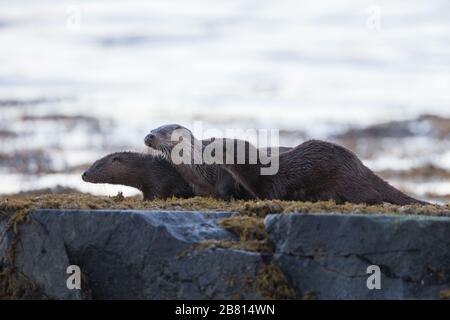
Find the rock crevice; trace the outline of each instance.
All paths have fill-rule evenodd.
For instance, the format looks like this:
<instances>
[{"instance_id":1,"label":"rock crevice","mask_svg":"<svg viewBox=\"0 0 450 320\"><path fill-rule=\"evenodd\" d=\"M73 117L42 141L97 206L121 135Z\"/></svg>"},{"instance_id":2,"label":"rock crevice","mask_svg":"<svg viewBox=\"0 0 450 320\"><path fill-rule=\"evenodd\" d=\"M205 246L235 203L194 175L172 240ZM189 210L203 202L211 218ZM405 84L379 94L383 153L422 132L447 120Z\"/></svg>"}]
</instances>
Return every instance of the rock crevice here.
<instances>
[{"instance_id":1,"label":"rock crevice","mask_svg":"<svg viewBox=\"0 0 450 320\"><path fill-rule=\"evenodd\" d=\"M241 228L232 220L223 220L237 215L230 212L103 210L37 210L28 215L28 221L19 225L16 232L7 229L6 221L0 222L0 233L5 235L0 244L0 271L11 267L27 281L27 287L36 287L43 297L53 299L264 299L270 298L365 299L438 299L450 288L450 217L361 214L269 214L262 225L260 220L247 218ZM69 290L66 284L68 276L66 270L69 265L78 265L82 272L82 290ZM381 290L369 290L366 284L368 277L367 268L373 264L380 268ZM244 235L254 235L262 242L267 235L271 246L238 246ZM4 276L0 283L14 286L16 282ZM234 244L230 247L213 245L224 242ZM15 242L13 260L8 253ZM248 229L251 222L257 224L254 231Z\"/></svg>"}]
</instances>

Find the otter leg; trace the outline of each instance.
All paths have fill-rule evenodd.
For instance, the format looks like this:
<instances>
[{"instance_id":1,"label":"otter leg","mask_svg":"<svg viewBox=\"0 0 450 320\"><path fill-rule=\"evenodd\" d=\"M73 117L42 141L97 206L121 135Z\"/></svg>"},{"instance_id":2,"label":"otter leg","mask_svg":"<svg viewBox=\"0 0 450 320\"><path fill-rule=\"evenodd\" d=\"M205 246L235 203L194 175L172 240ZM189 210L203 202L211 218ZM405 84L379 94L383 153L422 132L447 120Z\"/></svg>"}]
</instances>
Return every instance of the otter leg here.
<instances>
[{"instance_id":1,"label":"otter leg","mask_svg":"<svg viewBox=\"0 0 450 320\"><path fill-rule=\"evenodd\" d=\"M234 180L233 183L227 183L227 181L219 181L216 185L216 192L219 198L224 200L228 201L232 199L234 195Z\"/></svg>"},{"instance_id":2,"label":"otter leg","mask_svg":"<svg viewBox=\"0 0 450 320\"><path fill-rule=\"evenodd\" d=\"M228 201L232 199L237 197L237 192L236 188L237 184L232 175L227 172L222 168L221 167L218 171L217 178L215 185L215 192L217 196L221 199Z\"/></svg>"}]
</instances>

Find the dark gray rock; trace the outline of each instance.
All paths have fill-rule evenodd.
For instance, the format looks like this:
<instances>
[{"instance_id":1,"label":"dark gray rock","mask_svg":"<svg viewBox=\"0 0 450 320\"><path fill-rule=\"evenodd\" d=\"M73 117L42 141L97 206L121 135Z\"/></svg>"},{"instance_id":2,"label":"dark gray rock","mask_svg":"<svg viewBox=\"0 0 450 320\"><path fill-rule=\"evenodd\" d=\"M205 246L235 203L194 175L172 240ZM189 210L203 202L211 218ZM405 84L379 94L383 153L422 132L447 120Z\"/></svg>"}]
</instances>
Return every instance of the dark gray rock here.
<instances>
[{"instance_id":1,"label":"dark gray rock","mask_svg":"<svg viewBox=\"0 0 450 320\"><path fill-rule=\"evenodd\" d=\"M276 247L275 261L294 287L299 297L310 294L322 299L437 299L441 290L450 288L450 218L444 217L388 215L324 214L282 214L266 216L265 223L269 237ZM369 275L366 268L371 265L378 265L381 270L381 289L369 290L366 285Z\"/></svg>"},{"instance_id":2,"label":"dark gray rock","mask_svg":"<svg viewBox=\"0 0 450 320\"><path fill-rule=\"evenodd\" d=\"M13 236L11 232L6 232L6 226L7 222L5 218L4 220L0 220L0 267L7 262L5 260L8 253L9 246L13 240Z\"/></svg>"},{"instance_id":3,"label":"dark gray rock","mask_svg":"<svg viewBox=\"0 0 450 320\"><path fill-rule=\"evenodd\" d=\"M0 220L0 267L11 263L5 258L11 245L16 239L14 268L36 285L45 296L55 299L81 299L87 296L96 299L263 299L256 285L257 275L272 261L279 267L296 291L297 297L316 297L320 299L436 299L441 291L450 288L450 218L421 216L334 214L280 214L267 216L265 221L267 232L276 249L274 256L234 249L213 248L197 244L210 240L225 240L236 239L230 233L217 225L217 220L234 214L225 212L212 213L162 211L115 211L39 210L32 213L28 222L21 225L17 236L11 231L4 234L6 220ZM78 265L83 273L82 290L69 290L66 285L68 265ZM381 290L369 290L366 285L369 275L366 270L372 264L381 268Z\"/></svg>"},{"instance_id":4,"label":"dark gray rock","mask_svg":"<svg viewBox=\"0 0 450 320\"><path fill-rule=\"evenodd\" d=\"M93 299L228 299L238 296L248 299L256 299L261 297L249 286L245 285L249 277L254 277L263 263L260 254L237 250L225 249L213 249L193 250L193 245L209 240L233 239L231 234L217 226L215 219L231 215L231 213L204 214L195 212L96 211L40 210L32 213L30 221L20 227L20 243L17 247L15 263L18 269L40 288L49 298L62 299L81 299L83 294L78 290L69 290L66 285L66 270L69 265L78 265L86 279L85 285L90 289Z\"/></svg>"}]
</instances>

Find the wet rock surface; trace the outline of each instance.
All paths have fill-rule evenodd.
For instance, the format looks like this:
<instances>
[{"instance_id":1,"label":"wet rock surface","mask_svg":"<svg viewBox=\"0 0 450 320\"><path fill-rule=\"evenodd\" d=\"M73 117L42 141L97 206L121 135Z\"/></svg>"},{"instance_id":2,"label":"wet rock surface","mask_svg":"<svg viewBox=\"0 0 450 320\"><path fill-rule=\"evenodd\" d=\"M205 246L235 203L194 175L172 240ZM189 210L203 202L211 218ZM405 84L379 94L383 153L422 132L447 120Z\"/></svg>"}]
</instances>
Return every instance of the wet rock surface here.
<instances>
[{"instance_id":1,"label":"wet rock surface","mask_svg":"<svg viewBox=\"0 0 450 320\"><path fill-rule=\"evenodd\" d=\"M20 227L20 244L16 247L15 260L16 266L29 280L37 285L48 298L59 299L81 299L86 292L75 290L69 290L66 285L66 270L69 265L79 265L84 278L85 291L94 299L229 299L236 297L251 299L262 298L253 288L247 285L246 279L255 276L263 263L260 254L236 250L212 248L193 251L193 245L208 240L232 239L232 235L216 225L215 219L229 217L231 213L165 212L116 211L39 210L32 213L29 222Z\"/></svg>"},{"instance_id":2,"label":"wet rock surface","mask_svg":"<svg viewBox=\"0 0 450 320\"><path fill-rule=\"evenodd\" d=\"M438 299L441 292L450 287L450 218L444 217L366 215L318 214L307 215L296 214L266 216L265 224L270 239L275 245L275 262L291 282L298 296L313 295L319 299ZM379 266L381 273L380 283L381 289L368 290L367 280L373 273L367 274L367 268L372 265Z\"/></svg>"},{"instance_id":3,"label":"wet rock surface","mask_svg":"<svg viewBox=\"0 0 450 320\"><path fill-rule=\"evenodd\" d=\"M212 242L239 241L239 237L220 227L220 220L235 215L229 212L109 210L57 210L37 210L31 213L28 220L17 228L17 235L11 230L5 233L6 221L0 221L0 234L6 235L0 243L0 266L6 263L10 245L16 240L13 262L16 270L37 287L45 298L56 299L262 299L269 297L320 299L438 299L450 288L450 217L406 215L351 214L268 214L265 219L265 227L274 251L256 252L233 247L208 246ZM66 272L68 265L78 265L82 273L82 290L68 290L66 283L69 276ZM368 290L367 285L368 275L367 268L372 265L379 266L381 289ZM287 287L282 283L287 279Z\"/></svg>"}]
</instances>

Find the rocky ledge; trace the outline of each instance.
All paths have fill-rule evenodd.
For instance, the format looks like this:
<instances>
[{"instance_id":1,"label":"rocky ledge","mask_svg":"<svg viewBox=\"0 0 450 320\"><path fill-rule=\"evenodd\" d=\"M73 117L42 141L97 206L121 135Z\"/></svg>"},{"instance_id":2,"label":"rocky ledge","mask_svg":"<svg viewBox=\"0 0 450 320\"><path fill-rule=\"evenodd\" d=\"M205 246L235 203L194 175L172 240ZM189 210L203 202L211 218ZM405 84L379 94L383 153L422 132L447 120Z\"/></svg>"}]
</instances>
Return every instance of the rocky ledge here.
<instances>
[{"instance_id":1,"label":"rocky ledge","mask_svg":"<svg viewBox=\"0 0 450 320\"><path fill-rule=\"evenodd\" d=\"M239 245L240 237L220 225L220 221L239 214L227 212L206 213L186 211L86 210L57 210L36 210L27 216L27 221L14 228L4 220L0 225L0 292L5 297L65 299L318 299L438 299L450 297L450 217L406 215L348 214L307 214L287 213L266 215L262 229L267 233L270 250L255 251ZM71 265L80 266L82 282L80 290L67 288L67 268Z\"/></svg>"}]
</instances>

